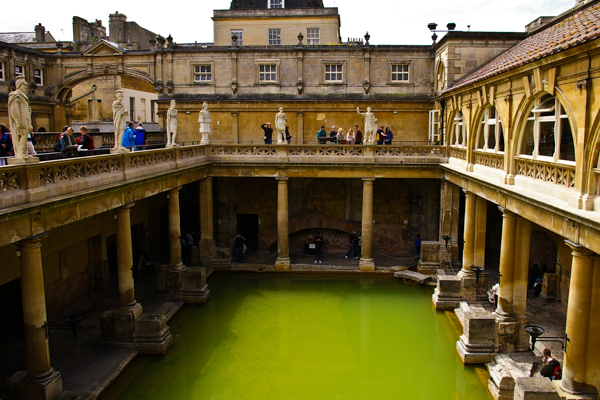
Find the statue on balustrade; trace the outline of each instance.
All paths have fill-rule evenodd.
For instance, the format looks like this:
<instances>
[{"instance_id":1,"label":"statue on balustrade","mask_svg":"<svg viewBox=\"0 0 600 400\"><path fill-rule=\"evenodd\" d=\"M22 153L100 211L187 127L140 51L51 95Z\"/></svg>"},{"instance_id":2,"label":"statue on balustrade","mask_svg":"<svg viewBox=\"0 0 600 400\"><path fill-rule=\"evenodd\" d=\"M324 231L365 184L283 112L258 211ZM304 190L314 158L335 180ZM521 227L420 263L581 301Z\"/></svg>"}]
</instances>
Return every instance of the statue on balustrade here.
<instances>
[{"instance_id":1,"label":"statue on balustrade","mask_svg":"<svg viewBox=\"0 0 600 400\"><path fill-rule=\"evenodd\" d=\"M117 99L113 102L112 107L113 113L114 135L114 145L113 150L118 151L127 151L122 145L122 137L127 125L129 112L123 103L124 94L121 90L117 90L116 92Z\"/></svg>"},{"instance_id":2,"label":"statue on balustrade","mask_svg":"<svg viewBox=\"0 0 600 400\"><path fill-rule=\"evenodd\" d=\"M287 143L285 134L285 130L287 123L287 115L283 112L283 108L281 106L279 109L279 113L276 114L275 121L275 126L277 130L277 143L279 144L283 143Z\"/></svg>"},{"instance_id":3,"label":"statue on balustrade","mask_svg":"<svg viewBox=\"0 0 600 400\"><path fill-rule=\"evenodd\" d=\"M15 83L16 89L9 94L8 105L9 123L11 131L15 138L13 138L15 158L8 161L10 163L19 164L26 163L30 157L27 150L27 137L32 131L31 110L30 101L25 93L27 89L27 83L23 77L18 77Z\"/></svg>"},{"instance_id":4,"label":"statue on balustrade","mask_svg":"<svg viewBox=\"0 0 600 400\"><path fill-rule=\"evenodd\" d=\"M208 103L205 101L203 104L202 109L199 113L200 132L202 136L201 143L204 144L209 144L210 142L209 137L211 120L210 113L208 110Z\"/></svg>"},{"instance_id":5,"label":"statue on balustrade","mask_svg":"<svg viewBox=\"0 0 600 400\"><path fill-rule=\"evenodd\" d=\"M177 130L177 116L176 101L171 99L169 110L168 108L167 113L166 119L167 118L166 124L167 132L167 140L166 147L172 147L177 146L176 142Z\"/></svg>"},{"instance_id":6,"label":"statue on balustrade","mask_svg":"<svg viewBox=\"0 0 600 400\"><path fill-rule=\"evenodd\" d=\"M371 107L367 107L367 111L364 113L359 112L359 107L357 107L357 113L363 117L365 125L363 139L363 144L375 144L376 135L377 127L377 120L374 115L371 111Z\"/></svg>"}]
</instances>

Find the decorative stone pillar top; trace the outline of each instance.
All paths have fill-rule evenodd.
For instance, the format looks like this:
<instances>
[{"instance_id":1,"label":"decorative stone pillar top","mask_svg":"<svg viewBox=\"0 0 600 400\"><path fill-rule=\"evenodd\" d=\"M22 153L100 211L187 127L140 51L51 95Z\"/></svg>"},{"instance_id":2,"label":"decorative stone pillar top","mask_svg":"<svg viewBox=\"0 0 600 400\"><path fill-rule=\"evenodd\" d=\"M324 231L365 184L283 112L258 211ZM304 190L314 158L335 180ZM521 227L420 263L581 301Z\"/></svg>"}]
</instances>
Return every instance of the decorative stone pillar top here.
<instances>
[{"instance_id":1,"label":"decorative stone pillar top","mask_svg":"<svg viewBox=\"0 0 600 400\"><path fill-rule=\"evenodd\" d=\"M504 217L518 217L516 216L518 215L511 211L506 208L499 206L498 205L498 209L502 212Z\"/></svg>"},{"instance_id":2,"label":"decorative stone pillar top","mask_svg":"<svg viewBox=\"0 0 600 400\"><path fill-rule=\"evenodd\" d=\"M373 182L376 178L368 177L363 177L362 180L365 181L369 181Z\"/></svg>"},{"instance_id":3,"label":"decorative stone pillar top","mask_svg":"<svg viewBox=\"0 0 600 400\"><path fill-rule=\"evenodd\" d=\"M585 257L592 257L596 254L594 252L579 244L567 239L565 239L565 244L571 248L573 257L574 256Z\"/></svg>"}]
</instances>

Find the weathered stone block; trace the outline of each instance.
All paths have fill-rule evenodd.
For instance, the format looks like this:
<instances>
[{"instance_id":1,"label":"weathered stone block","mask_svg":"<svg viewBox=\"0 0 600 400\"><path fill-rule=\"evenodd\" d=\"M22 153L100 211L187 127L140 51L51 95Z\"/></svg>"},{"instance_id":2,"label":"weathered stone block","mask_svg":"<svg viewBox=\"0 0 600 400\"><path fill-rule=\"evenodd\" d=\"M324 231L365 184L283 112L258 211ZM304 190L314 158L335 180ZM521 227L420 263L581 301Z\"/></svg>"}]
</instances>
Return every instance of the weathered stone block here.
<instances>
[{"instance_id":1,"label":"weathered stone block","mask_svg":"<svg viewBox=\"0 0 600 400\"><path fill-rule=\"evenodd\" d=\"M394 273L394 277L409 281L415 282L423 285L427 283L432 279L430 275L426 275L421 273L408 270L398 271Z\"/></svg>"},{"instance_id":2,"label":"weathered stone block","mask_svg":"<svg viewBox=\"0 0 600 400\"><path fill-rule=\"evenodd\" d=\"M162 331L166 326L166 319L164 314L144 314L140 318L135 319L135 328L134 337L151 337Z\"/></svg>"},{"instance_id":3,"label":"weathered stone block","mask_svg":"<svg viewBox=\"0 0 600 400\"><path fill-rule=\"evenodd\" d=\"M546 301L555 301L558 296L558 291L559 287L558 276L557 274L546 273L543 278L542 285L542 291L540 297Z\"/></svg>"},{"instance_id":4,"label":"weathered stone block","mask_svg":"<svg viewBox=\"0 0 600 400\"><path fill-rule=\"evenodd\" d=\"M452 275L438 275L437 285L433 295L432 296L432 300L436 310L450 310L458 307L462 298L461 289L461 280L459 277Z\"/></svg>"},{"instance_id":5,"label":"weathered stone block","mask_svg":"<svg viewBox=\"0 0 600 400\"><path fill-rule=\"evenodd\" d=\"M515 322L499 322L498 325L498 335L502 336L507 335L515 335L517 330L517 323Z\"/></svg>"},{"instance_id":6,"label":"weathered stone block","mask_svg":"<svg viewBox=\"0 0 600 400\"><path fill-rule=\"evenodd\" d=\"M559 400L560 397L549 379L544 377L520 377L522 378L517 378L514 393L514 400Z\"/></svg>"}]
</instances>

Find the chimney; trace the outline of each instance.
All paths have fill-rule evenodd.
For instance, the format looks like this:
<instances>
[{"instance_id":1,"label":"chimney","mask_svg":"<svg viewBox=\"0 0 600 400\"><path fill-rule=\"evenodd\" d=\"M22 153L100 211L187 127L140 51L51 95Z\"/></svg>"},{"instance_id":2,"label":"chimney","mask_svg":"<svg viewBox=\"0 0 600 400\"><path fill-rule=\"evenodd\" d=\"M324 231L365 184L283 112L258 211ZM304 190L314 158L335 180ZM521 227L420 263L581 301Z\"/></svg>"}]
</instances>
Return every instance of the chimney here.
<instances>
[{"instance_id":1,"label":"chimney","mask_svg":"<svg viewBox=\"0 0 600 400\"><path fill-rule=\"evenodd\" d=\"M39 24L35 26L35 29L36 41L42 43L40 42L45 42L45 28L40 22Z\"/></svg>"}]
</instances>

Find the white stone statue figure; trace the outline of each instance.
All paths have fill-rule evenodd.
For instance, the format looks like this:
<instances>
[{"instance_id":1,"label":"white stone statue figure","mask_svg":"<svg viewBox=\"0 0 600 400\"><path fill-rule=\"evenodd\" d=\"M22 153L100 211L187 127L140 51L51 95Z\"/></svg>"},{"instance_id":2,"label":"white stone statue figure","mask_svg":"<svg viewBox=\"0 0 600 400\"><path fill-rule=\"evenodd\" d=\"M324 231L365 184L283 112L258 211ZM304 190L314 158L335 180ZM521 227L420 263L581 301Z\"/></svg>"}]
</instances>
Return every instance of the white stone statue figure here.
<instances>
[{"instance_id":1,"label":"white stone statue figure","mask_svg":"<svg viewBox=\"0 0 600 400\"><path fill-rule=\"evenodd\" d=\"M208 104L205 100L203 103L202 109L199 113L200 132L202 136L201 144L209 144L210 142L209 137L211 120L210 113L208 110Z\"/></svg>"},{"instance_id":2,"label":"white stone statue figure","mask_svg":"<svg viewBox=\"0 0 600 400\"><path fill-rule=\"evenodd\" d=\"M279 144L284 143L288 143L287 142L285 138L285 130L287 123L287 115L283 112L283 108L281 106L279 109L279 113L276 114L275 121L275 125L277 132L277 143Z\"/></svg>"},{"instance_id":3,"label":"white stone statue figure","mask_svg":"<svg viewBox=\"0 0 600 400\"><path fill-rule=\"evenodd\" d=\"M177 115L176 102L175 100L171 100L169 109L167 111L167 123L166 121L167 129L167 142L166 147L170 147L179 146L176 144L177 128Z\"/></svg>"},{"instance_id":4,"label":"white stone statue figure","mask_svg":"<svg viewBox=\"0 0 600 400\"><path fill-rule=\"evenodd\" d=\"M375 144L376 138L377 124L377 120L374 115L371 111L371 107L367 107L367 110L364 114L359 111L359 107L357 107L357 113L363 117L365 125L364 129L363 138L363 144Z\"/></svg>"},{"instance_id":5,"label":"white stone statue figure","mask_svg":"<svg viewBox=\"0 0 600 400\"><path fill-rule=\"evenodd\" d=\"M123 134L125 130L127 125L129 112L123 103L124 94L120 89L115 92L118 99L114 101L112 105L113 114L114 134L114 141L115 139L113 150L126 150L122 145Z\"/></svg>"},{"instance_id":6,"label":"white stone statue figure","mask_svg":"<svg viewBox=\"0 0 600 400\"><path fill-rule=\"evenodd\" d=\"M14 142L14 148L15 156L14 160L8 160L17 164L26 163L30 157L27 150L27 135L32 132L31 111L30 102L25 92L27 88L27 83L23 77L19 77L16 81L16 90L10 92L8 102L9 125L12 133L15 137Z\"/></svg>"}]
</instances>

